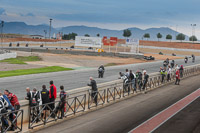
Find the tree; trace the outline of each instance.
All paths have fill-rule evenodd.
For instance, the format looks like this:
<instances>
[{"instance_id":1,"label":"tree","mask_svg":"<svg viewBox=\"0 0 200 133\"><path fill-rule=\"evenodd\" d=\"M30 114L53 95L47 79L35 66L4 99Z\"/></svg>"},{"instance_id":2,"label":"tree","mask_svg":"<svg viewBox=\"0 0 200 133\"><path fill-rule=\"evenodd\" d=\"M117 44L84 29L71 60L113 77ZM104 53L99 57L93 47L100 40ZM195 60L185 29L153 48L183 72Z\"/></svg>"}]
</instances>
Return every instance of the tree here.
<instances>
[{"instance_id":1,"label":"tree","mask_svg":"<svg viewBox=\"0 0 200 133\"><path fill-rule=\"evenodd\" d=\"M196 36L192 36L188 39L191 41L197 41L197 37Z\"/></svg>"},{"instance_id":2,"label":"tree","mask_svg":"<svg viewBox=\"0 0 200 133\"><path fill-rule=\"evenodd\" d=\"M157 34L158 42L161 37L162 39L162 34L160 33Z\"/></svg>"},{"instance_id":3,"label":"tree","mask_svg":"<svg viewBox=\"0 0 200 133\"><path fill-rule=\"evenodd\" d=\"M166 34L166 39L171 41L172 39L172 35L168 34L167 36Z\"/></svg>"},{"instance_id":4,"label":"tree","mask_svg":"<svg viewBox=\"0 0 200 133\"><path fill-rule=\"evenodd\" d=\"M86 37L90 37L90 35L88 34L83 35Z\"/></svg>"},{"instance_id":5,"label":"tree","mask_svg":"<svg viewBox=\"0 0 200 133\"><path fill-rule=\"evenodd\" d=\"M180 40L182 43L182 40L185 40L185 35L181 33L180 33L176 36L176 40Z\"/></svg>"},{"instance_id":6,"label":"tree","mask_svg":"<svg viewBox=\"0 0 200 133\"><path fill-rule=\"evenodd\" d=\"M123 36L126 37L130 37L132 34L130 30L128 29L127 29L123 31Z\"/></svg>"},{"instance_id":7,"label":"tree","mask_svg":"<svg viewBox=\"0 0 200 133\"><path fill-rule=\"evenodd\" d=\"M145 33L143 37L146 38L147 38L147 41L149 37L150 39L150 34L149 33Z\"/></svg>"},{"instance_id":8,"label":"tree","mask_svg":"<svg viewBox=\"0 0 200 133\"><path fill-rule=\"evenodd\" d=\"M65 33L62 37L63 40L75 40L75 38L78 34L72 32L72 33L66 34Z\"/></svg>"},{"instance_id":9,"label":"tree","mask_svg":"<svg viewBox=\"0 0 200 133\"><path fill-rule=\"evenodd\" d=\"M95 36L100 37L100 34L99 33Z\"/></svg>"}]
</instances>

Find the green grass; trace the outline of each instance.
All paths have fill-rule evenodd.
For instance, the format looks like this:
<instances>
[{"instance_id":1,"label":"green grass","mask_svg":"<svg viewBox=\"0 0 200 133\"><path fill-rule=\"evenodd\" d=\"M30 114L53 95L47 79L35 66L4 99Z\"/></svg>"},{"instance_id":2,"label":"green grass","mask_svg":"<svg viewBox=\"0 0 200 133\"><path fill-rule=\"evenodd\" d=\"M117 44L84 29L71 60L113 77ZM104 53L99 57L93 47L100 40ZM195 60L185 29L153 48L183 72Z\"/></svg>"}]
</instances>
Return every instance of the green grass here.
<instances>
[{"instance_id":1,"label":"green grass","mask_svg":"<svg viewBox=\"0 0 200 133\"><path fill-rule=\"evenodd\" d=\"M111 66L115 66L119 64L116 63L109 63L104 66L106 67Z\"/></svg>"},{"instance_id":2,"label":"green grass","mask_svg":"<svg viewBox=\"0 0 200 133\"><path fill-rule=\"evenodd\" d=\"M56 66L53 66L49 67L36 68L32 69L22 69L18 70L6 71L0 71L0 78L5 77L17 76L21 75L36 74L41 73L56 72L61 71L65 71L74 70L71 68L67 68Z\"/></svg>"},{"instance_id":3,"label":"green grass","mask_svg":"<svg viewBox=\"0 0 200 133\"><path fill-rule=\"evenodd\" d=\"M10 64L28 64L24 62L37 61L41 61L41 58L37 56L29 56L25 57L21 56L16 57L18 58L13 58L7 59L0 61L1 62L6 62Z\"/></svg>"}]
</instances>

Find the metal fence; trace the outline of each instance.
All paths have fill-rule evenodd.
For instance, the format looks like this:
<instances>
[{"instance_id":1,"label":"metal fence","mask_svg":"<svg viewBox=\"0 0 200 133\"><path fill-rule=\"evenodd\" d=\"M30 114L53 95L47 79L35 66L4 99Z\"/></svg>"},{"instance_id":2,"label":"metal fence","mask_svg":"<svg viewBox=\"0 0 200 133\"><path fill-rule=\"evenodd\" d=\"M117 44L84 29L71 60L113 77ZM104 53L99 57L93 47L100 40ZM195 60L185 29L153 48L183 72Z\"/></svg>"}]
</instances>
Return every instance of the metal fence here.
<instances>
[{"instance_id":1,"label":"metal fence","mask_svg":"<svg viewBox=\"0 0 200 133\"><path fill-rule=\"evenodd\" d=\"M12 128L13 131L16 132L21 132L23 127L23 110L19 110L15 111L11 111L6 113L1 113L0 115L1 133L4 133L8 131Z\"/></svg>"},{"instance_id":2,"label":"metal fence","mask_svg":"<svg viewBox=\"0 0 200 133\"><path fill-rule=\"evenodd\" d=\"M170 80L167 81L167 76L164 77L163 82L162 80L162 75L158 74L150 76L148 81L146 85L142 84L140 88L139 83L136 79L134 87L131 81L126 86L122 81L117 83L118 82L109 85L98 88L98 91L83 91L80 93L83 93L76 96L73 96L77 94L75 92L72 97L67 98L67 100L65 106L64 117L72 116L75 115L80 112L84 112L85 111L96 107L101 106L107 103L113 102L122 98L127 97L136 93L139 91L145 91L162 86L168 83L174 82L176 80L176 76L175 71L172 71L170 75ZM29 128L31 129L37 126L44 125L47 123L55 121L58 119L58 111L57 106L58 108L59 102L58 100L56 103L55 101L55 108L51 108L51 103L33 107L30 108L30 113ZM200 66L193 66L195 67L191 67L184 69L183 74L183 78L191 76L200 73ZM48 110L50 112L48 113L42 114L46 111L44 110ZM144 87L144 90L141 89Z\"/></svg>"}]
</instances>

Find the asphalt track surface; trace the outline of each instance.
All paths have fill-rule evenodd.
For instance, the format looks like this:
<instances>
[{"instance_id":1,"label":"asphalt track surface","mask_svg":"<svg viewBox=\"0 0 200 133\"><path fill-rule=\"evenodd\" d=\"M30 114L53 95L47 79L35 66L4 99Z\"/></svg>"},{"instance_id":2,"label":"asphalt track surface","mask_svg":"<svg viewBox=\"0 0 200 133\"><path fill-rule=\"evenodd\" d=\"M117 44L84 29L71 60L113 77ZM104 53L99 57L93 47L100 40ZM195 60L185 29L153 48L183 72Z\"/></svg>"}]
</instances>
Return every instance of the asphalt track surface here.
<instances>
[{"instance_id":1,"label":"asphalt track surface","mask_svg":"<svg viewBox=\"0 0 200 133\"><path fill-rule=\"evenodd\" d=\"M119 66L106 67L104 78L101 79L97 78L98 74L97 72L97 68L86 69L70 71L56 72L50 73L36 74L19 76L0 78L0 90L2 91L6 89L7 89L16 94L20 100L24 98L26 94L25 90L27 86L31 88L35 87L39 90L43 90L41 88L43 84L49 86L49 80L53 80L56 86L59 87L60 85L64 85L65 86L65 90L69 90L82 87L85 87L89 81L90 76L94 77L97 82L98 83L102 83L115 80L119 77L119 72L125 72L126 67L127 68L133 70L133 72L136 72L139 68L139 70L146 69L148 74L149 73L158 72L160 67L163 63L163 61L158 61L156 62L141 63ZM185 64L183 59L175 60L175 63L181 65L187 66L189 65L200 64L200 57L196 57L196 61L193 64L190 57L188 64Z\"/></svg>"},{"instance_id":2,"label":"asphalt track surface","mask_svg":"<svg viewBox=\"0 0 200 133\"><path fill-rule=\"evenodd\" d=\"M126 133L130 131L148 119L154 116L176 102L195 91L200 87L200 83L199 81L200 75L196 76L190 77L189 78L182 80L180 85L174 85L174 83L161 87L151 91L146 94L140 94L136 96L119 102L92 112L61 123L38 131L38 133L48 132L49 133L90 133ZM199 110L198 106L192 104L192 111L186 112L186 114L177 116L176 120L186 120L191 126L181 127L186 131L191 131L200 123ZM184 119L185 115L190 115L194 116L189 119ZM163 127L162 130L169 133L167 128ZM173 125L174 128L180 128L180 126ZM178 133L180 132L175 132Z\"/></svg>"}]
</instances>

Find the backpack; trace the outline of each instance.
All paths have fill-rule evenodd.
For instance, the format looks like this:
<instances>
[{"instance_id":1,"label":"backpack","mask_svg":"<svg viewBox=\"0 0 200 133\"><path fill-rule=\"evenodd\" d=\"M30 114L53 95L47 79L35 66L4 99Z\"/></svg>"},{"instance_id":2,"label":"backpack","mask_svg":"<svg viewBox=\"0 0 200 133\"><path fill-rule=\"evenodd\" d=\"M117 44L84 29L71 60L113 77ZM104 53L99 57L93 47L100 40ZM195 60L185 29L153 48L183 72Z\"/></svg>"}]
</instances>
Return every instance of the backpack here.
<instances>
[{"instance_id":1,"label":"backpack","mask_svg":"<svg viewBox=\"0 0 200 133\"><path fill-rule=\"evenodd\" d=\"M30 92L31 94L31 106L35 106L38 105L38 101L37 103L38 97L36 96L38 96L36 91L36 93L32 92Z\"/></svg>"}]
</instances>

